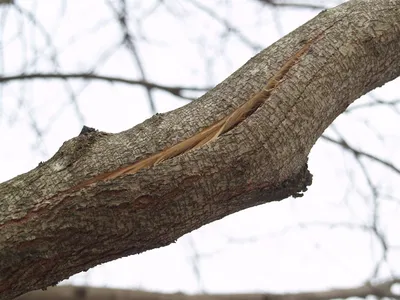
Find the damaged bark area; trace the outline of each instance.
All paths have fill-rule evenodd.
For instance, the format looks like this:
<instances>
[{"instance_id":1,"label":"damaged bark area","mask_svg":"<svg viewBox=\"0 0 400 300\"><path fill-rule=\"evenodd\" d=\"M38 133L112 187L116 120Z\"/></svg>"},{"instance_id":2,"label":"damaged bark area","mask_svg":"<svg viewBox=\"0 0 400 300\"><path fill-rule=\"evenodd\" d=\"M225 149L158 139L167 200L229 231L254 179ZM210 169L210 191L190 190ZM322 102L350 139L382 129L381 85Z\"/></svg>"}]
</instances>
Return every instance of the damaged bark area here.
<instances>
[{"instance_id":1,"label":"damaged bark area","mask_svg":"<svg viewBox=\"0 0 400 300\"><path fill-rule=\"evenodd\" d=\"M290 56L283 66L267 83L261 90L240 106L225 117L194 135L174 145L167 148L160 152L153 154L130 165L120 167L116 170L98 175L71 188L67 191L74 191L100 181L113 179L126 174L134 174L140 170L154 165L173 157L184 154L188 151L201 147L208 143L216 140L220 135L225 133L232 129L254 112L261 105L268 99L273 91L283 81L285 76L301 57L307 53L314 41L322 36L320 33L318 36L308 41L294 54ZM87 133L92 132L95 130L84 126L81 133Z\"/></svg>"}]
</instances>

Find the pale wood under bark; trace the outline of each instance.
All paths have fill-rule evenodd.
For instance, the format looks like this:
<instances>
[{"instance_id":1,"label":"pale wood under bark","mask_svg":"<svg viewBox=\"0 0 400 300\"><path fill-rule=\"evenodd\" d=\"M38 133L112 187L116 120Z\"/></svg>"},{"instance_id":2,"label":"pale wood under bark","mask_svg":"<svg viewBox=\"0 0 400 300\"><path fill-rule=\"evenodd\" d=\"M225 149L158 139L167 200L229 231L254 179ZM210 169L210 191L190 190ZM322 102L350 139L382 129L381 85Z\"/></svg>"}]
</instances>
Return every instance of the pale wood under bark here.
<instances>
[{"instance_id":1,"label":"pale wood under bark","mask_svg":"<svg viewBox=\"0 0 400 300\"><path fill-rule=\"evenodd\" d=\"M186 233L227 215L249 207L298 195L310 184L311 176L307 169L307 157L311 148L328 125L358 97L400 75L400 0L356 0L324 12L257 55L223 82L198 100L172 112L157 115L126 131L116 134L97 132L83 134L66 142L52 158L31 171L0 184L0 299L9 299L28 291L52 285L76 273L110 260L170 244ZM299 48L301 44L318 35L322 35L296 65L292 67L266 102L237 126L210 143L133 174L95 183L87 187L78 189L73 188L99 174L112 171L162 150L193 135L222 118L259 91L266 83Z\"/></svg>"}]
</instances>

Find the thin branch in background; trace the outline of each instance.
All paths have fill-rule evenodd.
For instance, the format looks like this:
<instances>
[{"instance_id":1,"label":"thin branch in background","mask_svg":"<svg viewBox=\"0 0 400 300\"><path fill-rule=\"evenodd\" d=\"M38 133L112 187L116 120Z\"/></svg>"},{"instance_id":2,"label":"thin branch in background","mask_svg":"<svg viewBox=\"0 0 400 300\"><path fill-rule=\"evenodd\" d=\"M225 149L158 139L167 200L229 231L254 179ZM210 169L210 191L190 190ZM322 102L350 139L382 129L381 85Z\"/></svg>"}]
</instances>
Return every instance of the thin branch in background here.
<instances>
[{"instance_id":1,"label":"thin branch in background","mask_svg":"<svg viewBox=\"0 0 400 300\"><path fill-rule=\"evenodd\" d=\"M93 35L95 35L99 33L99 31L103 30L108 27L105 26L112 26L112 20L106 20L102 19L104 20L100 20L94 24L94 25L89 28L83 29L67 39L60 48L58 52L60 54L64 53L62 52L68 47L66 46L71 46L78 43L80 41L88 36Z\"/></svg>"},{"instance_id":2,"label":"thin branch in background","mask_svg":"<svg viewBox=\"0 0 400 300\"><path fill-rule=\"evenodd\" d=\"M358 104L357 101L355 105L351 105L349 108L348 107L344 113L348 113L347 114L356 110L363 109L367 109L379 106L386 106L391 108L395 113L400 114L400 99L396 99L389 101L384 101L375 96L373 92L369 92L368 96L371 100L372 98L372 102L362 103Z\"/></svg>"},{"instance_id":3,"label":"thin branch in background","mask_svg":"<svg viewBox=\"0 0 400 300\"><path fill-rule=\"evenodd\" d=\"M199 92L203 93L209 90L212 87L187 87L167 86L141 80L135 80L119 77L107 76L91 73L31 73L29 74L22 74L7 76L0 76L0 82L7 83L5 82L39 79L74 79L95 80L99 80L117 83L120 83L132 85L139 85L144 87L150 90L156 89L167 92L175 96L188 100L193 100L193 98L188 97L184 95L184 92Z\"/></svg>"},{"instance_id":4,"label":"thin branch in background","mask_svg":"<svg viewBox=\"0 0 400 300\"><path fill-rule=\"evenodd\" d=\"M378 189L374 183L370 175L368 170L365 165L360 158L361 155L353 149L352 153L354 156L356 161L364 175L365 178L371 191L372 199L372 205L371 209L372 213L371 226L370 224L371 233L379 243L381 247L382 253L381 258L377 262L372 273L372 279L376 279L378 277L382 264L385 263L387 264L388 244L383 232L379 228L380 223L379 218L380 198ZM333 125L332 128L340 138L341 144L346 146L346 149L352 148L341 134L341 133L336 130ZM372 243L371 248L371 252L372 250L373 245Z\"/></svg>"},{"instance_id":5,"label":"thin branch in background","mask_svg":"<svg viewBox=\"0 0 400 300\"><path fill-rule=\"evenodd\" d=\"M8 13L9 9L1 9L0 12L0 74L4 72L4 68L5 62L3 49L5 48L5 44L3 38L5 29L5 25L7 22ZM0 101L0 121L3 114L3 101ZM0 85L0 99L3 99L3 86Z\"/></svg>"},{"instance_id":6,"label":"thin branch in background","mask_svg":"<svg viewBox=\"0 0 400 300\"><path fill-rule=\"evenodd\" d=\"M303 229L307 229L314 226L322 227L326 227L330 229L345 228L351 230L359 230L368 233L371 231L371 227L364 224L343 222L339 223L333 223L317 221L309 222L308 223L304 222L298 223L294 225L290 225L278 230L278 231L260 235L249 236L241 238L227 237L227 242L231 244L235 244L242 245L248 243L257 243L263 240L273 238L279 238L285 235L290 233L295 230Z\"/></svg>"},{"instance_id":7,"label":"thin branch in background","mask_svg":"<svg viewBox=\"0 0 400 300\"><path fill-rule=\"evenodd\" d=\"M110 1L108 1L110 7L114 12L117 21L120 26L122 33L122 39L121 43L126 46L126 47L130 52L137 67L141 76L141 80L147 81L147 76L144 68L139 54L132 35L128 27L128 21L129 19L127 6L125 0L120 0L120 4L121 6L119 10L116 9ZM146 93L148 98L151 111L154 114L158 110L156 110L154 98L152 94L152 90L146 86Z\"/></svg>"},{"instance_id":8,"label":"thin branch in background","mask_svg":"<svg viewBox=\"0 0 400 300\"><path fill-rule=\"evenodd\" d=\"M46 42L48 48L51 51L50 58L56 70L58 70L60 67L58 60L57 50L53 43L51 36L47 31L45 27L38 21L33 13L24 9L14 3L13 7L16 11L20 13L21 16L26 18L38 31L42 33L42 35ZM73 89L69 82L66 81L64 85L69 95L71 104L74 108L77 117L82 126L86 122L83 114L80 109L77 98ZM30 64L32 65L36 64L37 59L39 56L38 54ZM28 66L25 66L22 71L25 71Z\"/></svg>"},{"instance_id":9,"label":"thin branch in background","mask_svg":"<svg viewBox=\"0 0 400 300\"><path fill-rule=\"evenodd\" d=\"M196 247L194 240L193 235L188 235L187 238L192 254L190 258L190 263L198 285L199 292L203 294L205 294L206 293L204 285L201 274L200 265L200 260L202 257L199 253Z\"/></svg>"},{"instance_id":10,"label":"thin branch in background","mask_svg":"<svg viewBox=\"0 0 400 300\"><path fill-rule=\"evenodd\" d=\"M351 152L356 156L363 156L368 158L373 161L383 165L393 171L399 175L400 175L400 168L399 168L395 166L391 163L366 152L359 150L356 149L343 140L336 140L325 135L321 135L321 139L325 140L340 146L340 147Z\"/></svg>"},{"instance_id":11,"label":"thin branch in background","mask_svg":"<svg viewBox=\"0 0 400 300\"><path fill-rule=\"evenodd\" d=\"M68 295L77 295L88 300L121 299L141 300L143 299L154 300L159 299L182 300L239 300L322 300L359 298L366 299L370 296L374 296L380 299L400 299L399 293L396 293L395 285L400 283L400 278L395 278L373 282L368 282L361 285L348 288L337 289L329 289L325 291L315 291L292 293L264 293L256 292L244 294L239 293L198 295L191 295L180 293L168 294L164 293L127 289L115 289L75 286L65 286L51 287L46 291L34 291L21 296L17 299L22 300L48 300L59 299Z\"/></svg>"},{"instance_id":12,"label":"thin branch in background","mask_svg":"<svg viewBox=\"0 0 400 300\"><path fill-rule=\"evenodd\" d=\"M327 7L323 5L309 4L304 3L286 2L274 0L256 0L259 2L264 5L267 5L275 7L285 7L301 9L312 9L319 10L326 9Z\"/></svg>"},{"instance_id":13,"label":"thin branch in background","mask_svg":"<svg viewBox=\"0 0 400 300\"><path fill-rule=\"evenodd\" d=\"M159 8L164 4L164 0L159 0L154 2L152 7L151 7L146 10L144 9L140 16L139 15L139 19L144 21L144 20L150 16Z\"/></svg>"},{"instance_id":14,"label":"thin branch in background","mask_svg":"<svg viewBox=\"0 0 400 300\"><path fill-rule=\"evenodd\" d=\"M95 62L93 64L93 68L90 69L87 73L93 74L97 69L105 64L117 51L119 47L119 45L115 45L106 50L101 54L99 56ZM80 87L76 92L77 95L79 95L89 86L91 82L90 80L86 80Z\"/></svg>"},{"instance_id":15,"label":"thin branch in background","mask_svg":"<svg viewBox=\"0 0 400 300\"><path fill-rule=\"evenodd\" d=\"M227 32L235 34L238 39L242 41L245 45L247 45L251 48L256 52L257 52L261 51L264 47L263 45L256 43L253 42L248 38L237 28L227 20L218 15L217 13L208 7L194 0L190 0L189 4L190 3L194 6L208 15L214 20L224 26Z\"/></svg>"},{"instance_id":16,"label":"thin branch in background","mask_svg":"<svg viewBox=\"0 0 400 300\"><path fill-rule=\"evenodd\" d=\"M359 156L356 156L355 158L361 169L367 181L372 193L372 201L373 205L372 207L371 234L375 236L376 240L380 243L382 249L382 253L381 257L377 262L372 273L372 279L376 279L379 275L379 271L383 263L387 263L388 244L383 232L379 228L379 209L380 203L378 190L373 183L368 171L365 165L361 160ZM370 248L373 249L373 243Z\"/></svg>"}]
</instances>

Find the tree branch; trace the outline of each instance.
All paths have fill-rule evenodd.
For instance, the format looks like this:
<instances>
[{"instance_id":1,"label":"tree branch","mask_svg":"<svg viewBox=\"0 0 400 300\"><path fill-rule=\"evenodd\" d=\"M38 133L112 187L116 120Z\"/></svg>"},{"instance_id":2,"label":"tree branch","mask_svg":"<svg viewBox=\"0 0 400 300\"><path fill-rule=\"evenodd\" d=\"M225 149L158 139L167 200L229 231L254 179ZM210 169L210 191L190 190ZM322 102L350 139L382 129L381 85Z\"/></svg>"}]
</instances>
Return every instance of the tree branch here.
<instances>
[{"instance_id":1,"label":"tree branch","mask_svg":"<svg viewBox=\"0 0 400 300\"><path fill-rule=\"evenodd\" d=\"M383 159L377 157L364 151L358 150L348 144L343 138L340 140L336 140L332 138L322 134L321 138L334 144L341 146L342 148L351 152L357 157L362 156L368 158L373 161L383 165L399 175L400 175L400 169L398 168L393 164Z\"/></svg>"},{"instance_id":2,"label":"tree branch","mask_svg":"<svg viewBox=\"0 0 400 300\"><path fill-rule=\"evenodd\" d=\"M9 299L28 291L49 286L76 273L107 261L170 244L183 235L203 225L249 207L294 196L299 197L311 182L311 176L307 169L307 158L311 148L330 123L358 97L400 75L400 39L399 14L400 0L352 0L334 9L327 10L257 55L222 83L197 100L177 110L155 116L128 130L117 134L89 131L64 143L53 157L33 170L0 184L0 299ZM230 125L203 145L174 152L170 150L180 143L188 144L194 136L200 136L224 120ZM170 154L165 160L143 165L148 159L166 151ZM265 98L259 107L249 109L245 106L261 94ZM134 172L119 172L138 165L142 166Z\"/></svg>"},{"instance_id":3,"label":"tree branch","mask_svg":"<svg viewBox=\"0 0 400 300\"><path fill-rule=\"evenodd\" d=\"M208 91L211 87L181 87L167 86L149 82L142 80L134 80L120 77L108 76L91 73L30 73L24 74L4 76L0 76L0 83L5 83L13 81L31 80L38 79L74 79L95 80L99 80L111 82L116 83L122 83L132 85L138 85L143 86L149 89L156 89L164 91L176 96L183 98L193 100L191 98L184 96L184 92L188 91L197 92L203 92Z\"/></svg>"},{"instance_id":4,"label":"tree branch","mask_svg":"<svg viewBox=\"0 0 400 300\"><path fill-rule=\"evenodd\" d=\"M305 3L285 2L273 0L256 0L259 2L265 5L268 5L278 7L300 8L305 9L314 9L319 10L327 8L325 7L327 6L314 4L306 3Z\"/></svg>"},{"instance_id":5,"label":"tree branch","mask_svg":"<svg viewBox=\"0 0 400 300\"><path fill-rule=\"evenodd\" d=\"M182 293L166 294L133 290L112 289L88 287L62 286L48 289L48 291L34 291L18 298L18 300L50 300L54 299L65 300L78 300L83 298L87 300L129 299L130 300L190 300L224 300L228 299L233 300L327 300L340 298L345 299L353 297L366 298L367 296L386 297L393 299L400 299L400 295L391 292L391 287L395 284L400 283L400 279L392 279L384 282L371 284L365 284L358 287L343 289L333 289L325 291L313 292L288 293L284 294L270 293L238 294L216 294L194 295L187 295Z\"/></svg>"}]
</instances>

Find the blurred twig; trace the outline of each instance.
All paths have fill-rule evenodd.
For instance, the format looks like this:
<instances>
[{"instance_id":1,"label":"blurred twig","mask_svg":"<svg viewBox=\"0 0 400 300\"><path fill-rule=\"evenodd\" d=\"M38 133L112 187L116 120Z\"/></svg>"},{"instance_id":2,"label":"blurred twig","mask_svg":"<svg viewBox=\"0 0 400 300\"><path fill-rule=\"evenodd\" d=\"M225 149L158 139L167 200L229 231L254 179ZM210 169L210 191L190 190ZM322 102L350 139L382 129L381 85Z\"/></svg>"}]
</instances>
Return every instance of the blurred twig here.
<instances>
[{"instance_id":1,"label":"blurred twig","mask_svg":"<svg viewBox=\"0 0 400 300\"><path fill-rule=\"evenodd\" d=\"M149 90L158 89L169 93L176 96L189 100L193 100L193 98L188 97L183 94L188 91L195 92L204 92L208 91L212 87L188 87L168 86L154 83L143 80L136 80L119 77L101 75L92 73L29 73L27 74L21 74L9 76L0 76L0 83L4 83L12 81L17 81L39 79L75 79L96 80L109 81L109 82L129 84L142 86Z\"/></svg>"}]
</instances>

